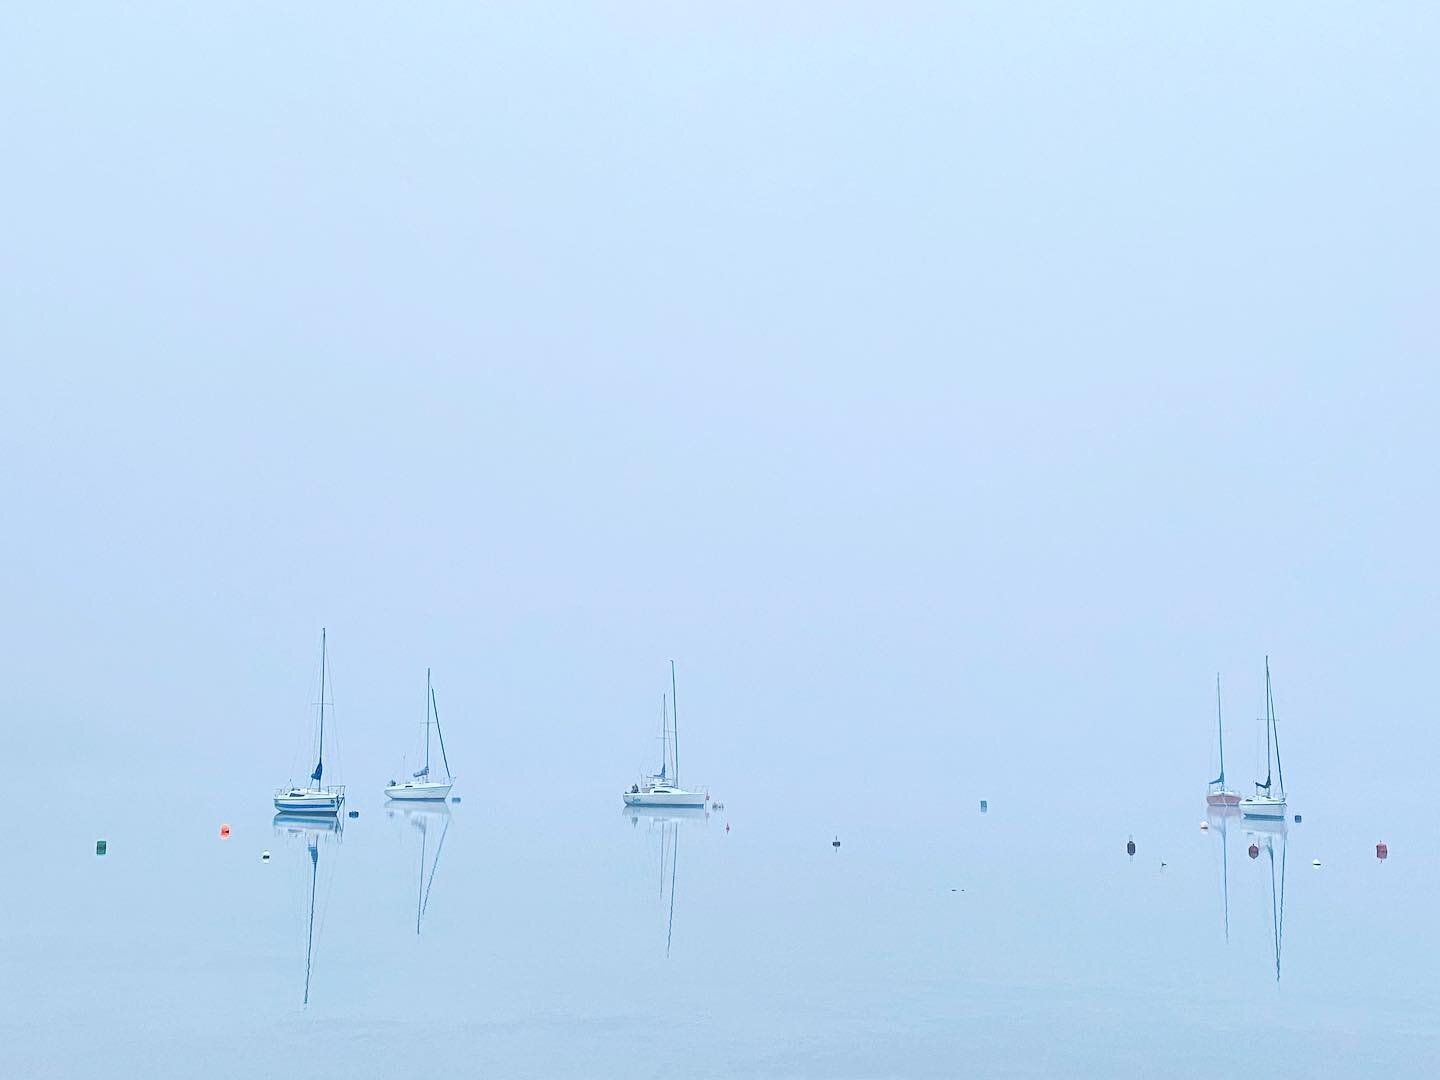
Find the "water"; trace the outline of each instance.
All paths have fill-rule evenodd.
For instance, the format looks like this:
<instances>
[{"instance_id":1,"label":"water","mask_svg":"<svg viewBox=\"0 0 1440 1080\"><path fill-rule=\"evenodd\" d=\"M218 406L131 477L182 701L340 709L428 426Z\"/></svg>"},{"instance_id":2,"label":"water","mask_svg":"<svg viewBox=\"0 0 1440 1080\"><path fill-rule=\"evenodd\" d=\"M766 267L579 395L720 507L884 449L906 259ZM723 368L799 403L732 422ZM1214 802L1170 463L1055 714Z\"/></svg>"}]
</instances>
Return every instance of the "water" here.
<instances>
[{"instance_id":1,"label":"water","mask_svg":"<svg viewBox=\"0 0 1440 1080\"><path fill-rule=\"evenodd\" d=\"M952 815L917 817L897 798L832 805L735 804L708 817L624 812L617 791L561 791L540 799L492 799L472 784L460 804L422 809L386 807L376 791L352 786L348 807L361 812L334 831L273 822L262 792L239 793L225 816L198 805L164 813L138 797L105 812L106 856L94 856L94 809L35 811L9 866L0 949L4 1075L31 1077L245 1077L292 1074L392 1077L423 1063L461 1075L529 1076L1209 1076L1284 1068L1292 1075L1423 1076L1437 1049L1433 1017L1440 1000L1430 902L1437 885L1437 839L1419 816L1375 821L1310 801L1303 824L1256 832L1240 819L1205 818L1200 790L1130 818L1099 801L1051 805L993 789L984 816L967 792ZM313 847L316 853L312 963L305 971ZM1373 843L1384 838L1392 856L1378 863Z\"/></svg>"}]
</instances>

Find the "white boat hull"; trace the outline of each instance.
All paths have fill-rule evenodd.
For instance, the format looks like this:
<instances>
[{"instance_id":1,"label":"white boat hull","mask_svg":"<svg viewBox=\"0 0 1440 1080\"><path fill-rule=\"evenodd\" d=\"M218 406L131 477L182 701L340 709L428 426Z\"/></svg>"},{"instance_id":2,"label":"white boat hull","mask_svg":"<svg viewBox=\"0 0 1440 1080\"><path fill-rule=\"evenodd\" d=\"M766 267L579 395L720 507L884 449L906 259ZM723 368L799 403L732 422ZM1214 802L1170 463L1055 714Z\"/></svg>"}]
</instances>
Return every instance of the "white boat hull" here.
<instances>
[{"instance_id":1,"label":"white boat hull","mask_svg":"<svg viewBox=\"0 0 1440 1080\"><path fill-rule=\"evenodd\" d=\"M384 789L387 798L398 801L444 801L448 796L453 786L453 782L410 782L389 786Z\"/></svg>"},{"instance_id":2,"label":"white boat hull","mask_svg":"<svg viewBox=\"0 0 1440 1080\"><path fill-rule=\"evenodd\" d=\"M1251 796L1241 800L1239 806L1243 817L1259 818L1284 819L1286 812L1286 799L1261 796Z\"/></svg>"},{"instance_id":3,"label":"white boat hull","mask_svg":"<svg viewBox=\"0 0 1440 1080\"><path fill-rule=\"evenodd\" d=\"M335 788L315 789L294 788L277 791L273 801L276 811L287 814L338 814L344 799L344 787Z\"/></svg>"},{"instance_id":4,"label":"white boat hull","mask_svg":"<svg viewBox=\"0 0 1440 1080\"><path fill-rule=\"evenodd\" d=\"M624 792L623 797L626 806L639 807L704 808L708 797L703 793L679 791L668 791L666 792Z\"/></svg>"}]
</instances>

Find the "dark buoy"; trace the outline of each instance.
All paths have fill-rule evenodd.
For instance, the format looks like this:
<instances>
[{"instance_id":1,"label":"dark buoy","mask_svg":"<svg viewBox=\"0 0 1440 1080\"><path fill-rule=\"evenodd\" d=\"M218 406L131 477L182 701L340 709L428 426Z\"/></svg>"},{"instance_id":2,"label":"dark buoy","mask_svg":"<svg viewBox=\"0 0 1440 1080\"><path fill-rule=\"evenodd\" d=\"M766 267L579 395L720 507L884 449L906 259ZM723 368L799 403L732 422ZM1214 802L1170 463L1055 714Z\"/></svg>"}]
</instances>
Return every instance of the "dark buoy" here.
<instances>
[{"instance_id":1,"label":"dark buoy","mask_svg":"<svg viewBox=\"0 0 1440 1080\"><path fill-rule=\"evenodd\" d=\"M1248 854L1251 859L1255 859L1258 858L1259 850L1258 845L1252 842L1248 849Z\"/></svg>"},{"instance_id":2,"label":"dark buoy","mask_svg":"<svg viewBox=\"0 0 1440 1080\"><path fill-rule=\"evenodd\" d=\"M456 796L451 798L451 803L461 803L461 797Z\"/></svg>"},{"instance_id":3,"label":"dark buoy","mask_svg":"<svg viewBox=\"0 0 1440 1080\"><path fill-rule=\"evenodd\" d=\"M1388 857L1388 846L1384 841L1376 843L1376 855L1377 859L1383 860Z\"/></svg>"},{"instance_id":4,"label":"dark buoy","mask_svg":"<svg viewBox=\"0 0 1440 1080\"><path fill-rule=\"evenodd\" d=\"M106 840L97 838L95 851L96 855L102 856L106 854L108 846Z\"/></svg>"},{"instance_id":5,"label":"dark buoy","mask_svg":"<svg viewBox=\"0 0 1440 1080\"><path fill-rule=\"evenodd\" d=\"M350 810L348 813L348 817L352 819L356 819L359 815L358 810Z\"/></svg>"},{"instance_id":6,"label":"dark buoy","mask_svg":"<svg viewBox=\"0 0 1440 1080\"><path fill-rule=\"evenodd\" d=\"M841 847L841 842L839 841L837 836L832 843L832 847L837 850Z\"/></svg>"},{"instance_id":7,"label":"dark buoy","mask_svg":"<svg viewBox=\"0 0 1440 1080\"><path fill-rule=\"evenodd\" d=\"M988 812L988 800L981 799L979 805L980 813L984 813Z\"/></svg>"},{"instance_id":8,"label":"dark buoy","mask_svg":"<svg viewBox=\"0 0 1440 1080\"><path fill-rule=\"evenodd\" d=\"M1127 842L1126 848L1127 854L1133 858L1133 857L1136 852L1136 845L1132 835Z\"/></svg>"},{"instance_id":9,"label":"dark buoy","mask_svg":"<svg viewBox=\"0 0 1440 1080\"><path fill-rule=\"evenodd\" d=\"M1298 814L1294 814L1293 819L1294 823L1298 824L1302 822L1302 815Z\"/></svg>"}]
</instances>

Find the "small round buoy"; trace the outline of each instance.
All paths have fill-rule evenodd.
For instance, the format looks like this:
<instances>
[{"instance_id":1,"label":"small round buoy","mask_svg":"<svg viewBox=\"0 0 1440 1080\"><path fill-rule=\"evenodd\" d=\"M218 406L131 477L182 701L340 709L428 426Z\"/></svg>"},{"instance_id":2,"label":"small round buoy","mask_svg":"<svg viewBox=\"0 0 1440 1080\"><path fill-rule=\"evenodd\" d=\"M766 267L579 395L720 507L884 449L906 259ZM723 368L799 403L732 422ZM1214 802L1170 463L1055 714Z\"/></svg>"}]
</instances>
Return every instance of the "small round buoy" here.
<instances>
[{"instance_id":1,"label":"small round buoy","mask_svg":"<svg viewBox=\"0 0 1440 1080\"><path fill-rule=\"evenodd\" d=\"M725 831L728 833L730 830L730 824L727 822L725 826Z\"/></svg>"},{"instance_id":2,"label":"small round buoy","mask_svg":"<svg viewBox=\"0 0 1440 1080\"><path fill-rule=\"evenodd\" d=\"M1132 857L1136 852L1136 845L1132 836L1128 839L1126 847L1127 854Z\"/></svg>"},{"instance_id":3,"label":"small round buoy","mask_svg":"<svg viewBox=\"0 0 1440 1080\"><path fill-rule=\"evenodd\" d=\"M1320 860L1317 858L1312 860L1312 866L1318 869L1322 865Z\"/></svg>"},{"instance_id":4,"label":"small round buoy","mask_svg":"<svg viewBox=\"0 0 1440 1080\"><path fill-rule=\"evenodd\" d=\"M1207 821L1202 821L1198 827L1203 831L1208 831L1209 826Z\"/></svg>"},{"instance_id":5,"label":"small round buoy","mask_svg":"<svg viewBox=\"0 0 1440 1080\"><path fill-rule=\"evenodd\" d=\"M988 813L988 800L982 799L979 803L979 808L981 813Z\"/></svg>"},{"instance_id":6,"label":"small round buoy","mask_svg":"<svg viewBox=\"0 0 1440 1080\"><path fill-rule=\"evenodd\" d=\"M350 810L348 813L348 817L352 819L358 818L359 814L357 810Z\"/></svg>"},{"instance_id":7,"label":"small round buoy","mask_svg":"<svg viewBox=\"0 0 1440 1080\"><path fill-rule=\"evenodd\" d=\"M106 855L108 848L108 844L106 840L97 838L95 850L97 855Z\"/></svg>"},{"instance_id":8,"label":"small round buoy","mask_svg":"<svg viewBox=\"0 0 1440 1080\"><path fill-rule=\"evenodd\" d=\"M456 796L451 798L451 803L461 803L461 797Z\"/></svg>"},{"instance_id":9,"label":"small round buoy","mask_svg":"<svg viewBox=\"0 0 1440 1080\"><path fill-rule=\"evenodd\" d=\"M1167 862L1162 859L1160 863L1161 870L1167 867Z\"/></svg>"},{"instance_id":10,"label":"small round buoy","mask_svg":"<svg viewBox=\"0 0 1440 1080\"><path fill-rule=\"evenodd\" d=\"M1250 858L1254 859L1258 857L1259 851L1258 845L1252 842L1252 843L1248 848L1248 854Z\"/></svg>"},{"instance_id":11,"label":"small round buoy","mask_svg":"<svg viewBox=\"0 0 1440 1080\"><path fill-rule=\"evenodd\" d=\"M832 847L837 850L841 847L841 842L839 841L837 836L832 843Z\"/></svg>"},{"instance_id":12,"label":"small round buoy","mask_svg":"<svg viewBox=\"0 0 1440 1080\"><path fill-rule=\"evenodd\" d=\"M260 857L262 862L268 862L271 857L271 853L267 850L263 850Z\"/></svg>"},{"instance_id":13,"label":"small round buoy","mask_svg":"<svg viewBox=\"0 0 1440 1080\"><path fill-rule=\"evenodd\" d=\"M1376 857L1381 860L1388 858L1388 846L1384 841L1376 843Z\"/></svg>"},{"instance_id":14,"label":"small round buoy","mask_svg":"<svg viewBox=\"0 0 1440 1080\"><path fill-rule=\"evenodd\" d=\"M1298 814L1294 814L1293 819L1294 823L1298 824L1302 822L1302 815Z\"/></svg>"},{"instance_id":15,"label":"small round buoy","mask_svg":"<svg viewBox=\"0 0 1440 1080\"><path fill-rule=\"evenodd\" d=\"M231 829L230 825L226 823L222 823L219 828L219 834L220 838L225 839L229 838L231 834Z\"/></svg>"}]
</instances>

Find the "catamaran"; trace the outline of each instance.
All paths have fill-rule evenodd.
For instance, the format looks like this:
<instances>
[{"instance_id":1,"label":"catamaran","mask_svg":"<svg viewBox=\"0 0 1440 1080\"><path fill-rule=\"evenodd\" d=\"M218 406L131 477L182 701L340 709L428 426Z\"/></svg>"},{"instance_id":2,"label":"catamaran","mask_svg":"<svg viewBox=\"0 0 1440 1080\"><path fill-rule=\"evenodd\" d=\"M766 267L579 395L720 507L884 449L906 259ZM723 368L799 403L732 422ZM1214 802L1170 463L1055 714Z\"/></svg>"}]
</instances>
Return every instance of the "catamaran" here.
<instances>
[{"instance_id":1,"label":"catamaran","mask_svg":"<svg viewBox=\"0 0 1440 1080\"><path fill-rule=\"evenodd\" d=\"M1206 799L1207 805L1224 807L1237 806L1241 800L1240 794L1227 788L1225 782L1223 747L1223 720L1221 712L1220 676L1217 672L1216 682L1217 694L1217 727L1219 739L1219 751L1220 765L1218 777L1210 782Z\"/></svg>"},{"instance_id":2,"label":"catamaran","mask_svg":"<svg viewBox=\"0 0 1440 1080\"><path fill-rule=\"evenodd\" d=\"M1255 793L1242 799L1239 804L1243 816L1254 818L1277 818L1283 820L1286 812L1286 797L1278 743L1278 732L1274 710L1270 671L1267 656L1265 666L1266 708L1266 734L1267 774L1264 782L1255 782ZM1274 767L1272 772L1272 745ZM1276 783L1272 789L1272 780Z\"/></svg>"},{"instance_id":3,"label":"catamaran","mask_svg":"<svg viewBox=\"0 0 1440 1080\"><path fill-rule=\"evenodd\" d=\"M322 628L321 684L318 712L317 759L315 767L310 776L311 786L293 785L275 791L274 804L276 810L285 814L305 813L310 814L337 815L343 802L345 789L343 785L322 786L325 721L325 701L327 657L326 646L326 630Z\"/></svg>"},{"instance_id":4,"label":"catamaran","mask_svg":"<svg viewBox=\"0 0 1440 1080\"><path fill-rule=\"evenodd\" d=\"M442 801L447 798L453 785L453 780L449 768L438 717L438 710L432 685L430 669L427 668L427 681L425 735L425 762L423 767L412 774L411 779L403 782L392 781L385 789L386 797L393 800ZM430 730L433 718L445 770L445 781L430 780Z\"/></svg>"},{"instance_id":5,"label":"catamaran","mask_svg":"<svg viewBox=\"0 0 1440 1080\"><path fill-rule=\"evenodd\" d=\"M640 807L685 807L704 808L708 799L707 793L687 790L680 785L678 766L678 711L675 706L675 664L671 660L672 689L668 704L662 694L662 761L659 771L646 777L634 784L623 795L624 805Z\"/></svg>"}]
</instances>

